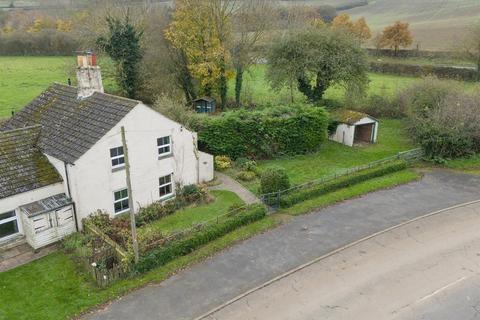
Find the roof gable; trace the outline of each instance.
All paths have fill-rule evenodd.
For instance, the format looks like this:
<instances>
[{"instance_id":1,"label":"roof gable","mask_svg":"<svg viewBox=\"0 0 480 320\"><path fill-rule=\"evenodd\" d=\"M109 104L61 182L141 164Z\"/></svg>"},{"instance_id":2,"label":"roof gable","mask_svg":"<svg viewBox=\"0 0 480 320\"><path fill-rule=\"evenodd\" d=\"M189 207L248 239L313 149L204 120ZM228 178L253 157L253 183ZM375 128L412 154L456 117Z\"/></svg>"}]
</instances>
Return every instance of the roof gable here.
<instances>
[{"instance_id":1,"label":"roof gable","mask_svg":"<svg viewBox=\"0 0 480 320\"><path fill-rule=\"evenodd\" d=\"M36 126L15 130L0 132L0 199L39 188L62 181L61 177L56 170L38 148L36 144L39 138L40 127Z\"/></svg>"},{"instance_id":2,"label":"roof gable","mask_svg":"<svg viewBox=\"0 0 480 320\"><path fill-rule=\"evenodd\" d=\"M6 130L36 125L41 125L42 129L38 145L44 153L66 162L73 163L77 160L139 103L139 101L124 98L101 93L96 93L85 99L77 99L77 88L59 84L54 84L24 108L10 119L0 126L0 130Z\"/></svg>"}]
</instances>

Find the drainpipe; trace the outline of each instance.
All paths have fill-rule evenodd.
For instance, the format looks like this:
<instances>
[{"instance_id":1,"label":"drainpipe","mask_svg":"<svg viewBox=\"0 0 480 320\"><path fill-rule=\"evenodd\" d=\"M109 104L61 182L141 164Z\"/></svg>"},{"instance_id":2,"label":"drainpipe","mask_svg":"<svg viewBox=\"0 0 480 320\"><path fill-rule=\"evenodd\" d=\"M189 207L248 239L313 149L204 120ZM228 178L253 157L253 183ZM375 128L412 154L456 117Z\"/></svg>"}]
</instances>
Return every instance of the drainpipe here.
<instances>
[{"instance_id":1,"label":"drainpipe","mask_svg":"<svg viewBox=\"0 0 480 320\"><path fill-rule=\"evenodd\" d=\"M69 196L72 201L74 218L75 220L76 231L77 231L78 233L79 229L78 219L76 211L76 206L75 202L74 202L71 194L70 181L68 171L68 166L67 162L64 162L64 167L67 185L67 189L68 193Z\"/></svg>"}]
</instances>

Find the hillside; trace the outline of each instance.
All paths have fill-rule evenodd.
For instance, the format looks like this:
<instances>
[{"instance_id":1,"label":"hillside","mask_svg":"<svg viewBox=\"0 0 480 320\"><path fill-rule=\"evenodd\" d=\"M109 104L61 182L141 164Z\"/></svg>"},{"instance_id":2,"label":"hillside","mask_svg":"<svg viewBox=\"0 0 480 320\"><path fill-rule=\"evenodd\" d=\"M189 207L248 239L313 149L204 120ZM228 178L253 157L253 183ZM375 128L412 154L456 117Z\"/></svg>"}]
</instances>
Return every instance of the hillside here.
<instances>
[{"instance_id":1,"label":"hillside","mask_svg":"<svg viewBox=\"0 0 480 320\"><path fill-rule=\"evenodd\" d=\"M421 49L444 50L453 50L470 25L480 19L480 0L377 0L371 2L366 6L359 7L345 11L354 17L360 17L364 15L373 31L380 31L387 25L397 20L401 20L410 22L415 38L415 47L418 43Z\"/></svg>"}]
</instances>

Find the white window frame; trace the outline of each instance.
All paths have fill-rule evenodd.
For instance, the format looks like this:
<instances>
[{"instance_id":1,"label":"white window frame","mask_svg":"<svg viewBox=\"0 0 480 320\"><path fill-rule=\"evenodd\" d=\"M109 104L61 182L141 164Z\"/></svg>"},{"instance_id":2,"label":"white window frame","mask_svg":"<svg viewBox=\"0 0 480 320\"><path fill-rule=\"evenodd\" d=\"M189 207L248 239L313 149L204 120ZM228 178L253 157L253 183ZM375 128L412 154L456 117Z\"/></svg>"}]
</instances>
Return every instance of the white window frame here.
<instances>
[{"instance_id":1,"label":"white window frame","mask_svg":"<svg viewBox=\"0 0 480 320\"><path fill-rule=\"evenodd\" d=\"M126 199L128 202L129 196L127 187L122 189L120 189L113 192L113 209L115 215L117 215L130 211L129 204L127 201L127 208L120 211L116 212L115 205L116 203L125 201ZM124 198L116 199L114 195L118 192L126 191L125 190L127 191L127 196Z\"/></svg>"},{"instance_id":2,"label":"white window frame","mask_svg":"<svg viewBox=\"0 0 480 320\"><path fill-rule=\"evenodd\" d=\"M160 200L164 199L169 198L174 195L173 180L173 173L166 175L159 178L159 192ZM167 186L170 185L170 188L171 192L162 196L161 193L161 189ZM165 178L167 177L170 177L170 181L168 183L160 184L160 179Z\"/></svg>"},{"instance_id":3,"label":"white window frame","mask_svg":"<svg viewBox=\"0 0 480 320\"><path fill-rule=\"evenodd\" d=\"M157 138L157 146L158 156L161 157L167 156L172 154L172 137L170 136L162 136L164 137ZM158 144L160 139L166 139L164 138L168 138L169 143L160 145ZM160 150L167 147L169 148L169 151L167 152L161 152Z\"/></svg>"},{"instance_id":4,"label":"white window frame","mask_svg":"<svg viewBox=\"0 0 480 320\"><path fill-rule=\"evenodd\" d=\"M111 162L112 169L116 169L125 167L125 156L123 148L123 146L119 146L119 147L110 148L110 164ZM121 155L113 156L111 154L112 150L116 149L120 149L121 147L123 152ZM123 158L123 163L115 165L113 164L113 160L117 160L120 159Z\"/></svg>"},{"instance_id":5,"label":"white window frame","mask_svg":"<svg viewBox=\"0 0 480 320\"><path fill-rule=\"evenodd\" d=\"M9 210L11 211L2 212L1 214L13 213L13 215L14 216L3 219L0 220L0 225L2 225L16 220L17 232L7 236L0 238L0 240L4 240L15 236L19 234L21 230L20 229L19 218L18 220L17 214L15 210Z\"/></svg>"}]
</instances>

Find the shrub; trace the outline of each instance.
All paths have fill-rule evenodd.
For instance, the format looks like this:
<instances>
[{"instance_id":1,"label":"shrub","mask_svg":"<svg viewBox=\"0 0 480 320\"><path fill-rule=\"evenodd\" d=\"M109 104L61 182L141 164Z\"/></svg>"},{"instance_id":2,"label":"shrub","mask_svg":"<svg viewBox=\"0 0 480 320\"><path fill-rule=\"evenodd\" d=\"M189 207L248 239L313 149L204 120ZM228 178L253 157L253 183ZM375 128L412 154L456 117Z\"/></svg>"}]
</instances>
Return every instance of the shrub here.
<instances>
[{"instance_id":1,"label":"shrub","mask_svg":"<svg viewBox=\"0 0 480 320\"><path fill-rule=\"evenodd\" d=\"M229 156L216 156L215 159L215 168L218 170L224 170L232 167L232 162Z\"/></svg>"},{"instance_id":2,"label":"shrub","mask_svg":"<svg viewBox=\"0 0 480 320\"><path fill-rule=\"evenodd\" d=\"M410 131L415 141L423 147L426 157L440 162L446 159L467 156L480 151L480 115L477 111L480 109L479 96L466 93L456 84L448 81L441 81L431 78L427 78L422 82L408 89L401 93L401 99L409 110L410 124Z\"/></svg>"},{"instance_id":3,"label":"shrub","mask_svg":"<svg viewBox=\"0 0 480 320\"><path fill-rule=\"evenodd\" d=\"M235 111L226 112L219 116L205 118L198 129L199 135L199 143L205 151L217 155L226 155L233 159L241 158L267 158L279 155L292 154L301 154L316 151L325 140L327 135L328 115L323 107L295 106L288 107L281 106L266 108L262 110L253 111L244 109Z\"/></svg>"},{"instance_id":4,"label":"shrub","mask_svg":"<svg viewBox=\"0 0 480 320\"><path fill-rule=\"evenodd\" d=\"M178 257L186 255L194 251L200 247L238 228L264 218L266 214L266 208L261 205L253 205L243 212L229 218L225 221L221 223L208 226L204 229L186 238L171 242L166 245L153 250L141 257L139 263L135 267L136 272L145 272L159 266L164 265L169 262Z\"/></svg>"},{"instance_id":5,"label":"shrub","mask_svg":"<svg viewBox=\"0 0 480 320\"><path fill-rule=\"evenodd\" d=\"M237 173L236 177L241 180L244 181L251 181L255 179L256 177L256 176L255 172L249 171L242 171L238 173Z\"/></svg>"},{"instance_id":6,"label":"shrub","mask_svg":"<svg viewBox=\"0 0 480 320\"><path fill-rule=\"evenodd\" d=\"M367 180L385 175L391 173L403 170L407 168L407 163L404 161L398 161L393 163L370 169L365 170L325 183L313 186L307 189L299 190L294 190L296 192L280 197L280 207L289 207L297 203L316 197L356 184L360 183Z\"/></svg>"},{"instance_id":7,"label":"shrub","mask_svg":"<svg viewBox=\"0 0 480 320\"><path fill-rule=\"evenodd\" d=\"M260 193L265 194L275 192L287 189L290 187L290 182L288 176L284 168L278 167L270 167L265 170L261 175L260 182Z\"/></svg>"}]
</instances>

